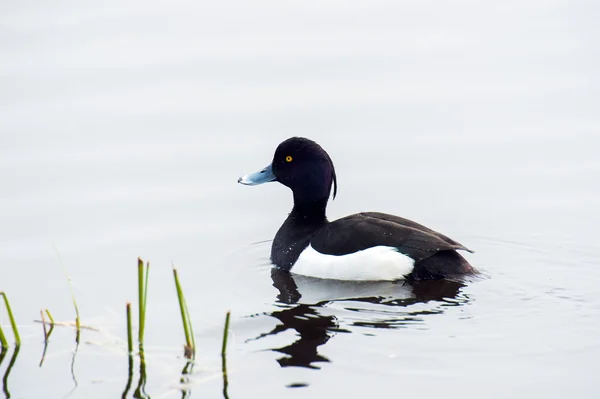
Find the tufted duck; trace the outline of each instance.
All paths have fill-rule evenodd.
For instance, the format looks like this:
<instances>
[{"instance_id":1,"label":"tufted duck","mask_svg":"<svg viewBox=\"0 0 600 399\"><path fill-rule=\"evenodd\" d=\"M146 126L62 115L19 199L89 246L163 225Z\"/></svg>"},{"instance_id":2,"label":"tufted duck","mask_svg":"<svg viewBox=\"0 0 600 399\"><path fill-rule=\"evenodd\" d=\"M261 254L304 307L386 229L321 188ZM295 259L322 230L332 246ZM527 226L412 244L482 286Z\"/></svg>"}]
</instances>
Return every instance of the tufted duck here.
<instances>
[{"instance_id":1,"label":"tufted duck","mask_svg":"<svg viewBox=\"0 0 600 399\"><path fill-rule=\"evenodd\" d=\"M334 199L337 192L337 181L333 162L327 153L315 142L305 138L294 137L284 141L277 147L272 163L261 171L238 178L238 184L255 185L273 181L279 182L292 190L294 202L293 209L275 236L271 250L271 262L282 270L313 277L343 280L419 280L448 278L454 279L477 272L456 250L471 251L459 243L442 234L407 219L392 215L374 212L363 212L329 222L325 213L332 186Z\"/></svg>"}]
</instances>

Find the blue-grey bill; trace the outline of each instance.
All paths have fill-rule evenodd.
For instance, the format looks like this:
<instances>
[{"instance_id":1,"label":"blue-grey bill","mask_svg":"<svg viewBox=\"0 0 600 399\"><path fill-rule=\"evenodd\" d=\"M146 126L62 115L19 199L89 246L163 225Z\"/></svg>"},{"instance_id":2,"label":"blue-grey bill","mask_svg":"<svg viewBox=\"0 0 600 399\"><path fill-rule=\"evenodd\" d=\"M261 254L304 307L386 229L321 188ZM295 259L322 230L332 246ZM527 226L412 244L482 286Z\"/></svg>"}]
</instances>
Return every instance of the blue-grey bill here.
<instances>
[{"instance_id":1,"label":"blue-grey bill","mask_svg":"<svg viewBox=\"0 0 600 399\"><path fill-rule=\"evenodd\" d=\"M254 173L243 176L238 179L238 183L246 185L257 185L269 182L275 181L277 179L273 173L271 164L258 172Z\"/></svg>"}]
</instances>

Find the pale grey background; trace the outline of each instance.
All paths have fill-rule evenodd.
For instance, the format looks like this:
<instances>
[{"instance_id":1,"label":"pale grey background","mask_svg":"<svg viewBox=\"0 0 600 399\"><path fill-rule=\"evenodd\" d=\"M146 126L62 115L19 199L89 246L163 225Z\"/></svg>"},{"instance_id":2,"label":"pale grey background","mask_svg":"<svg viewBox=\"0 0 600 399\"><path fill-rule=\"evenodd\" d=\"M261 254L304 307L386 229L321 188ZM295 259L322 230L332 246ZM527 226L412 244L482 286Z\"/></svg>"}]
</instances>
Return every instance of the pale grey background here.
<instances>
[{"instance_id":1,"label":"pale grey background","mask_svg":"<svg viewBox=\"0 0 600 399\"><path fill-rule=\"evenodd\" d=\"M126 380L126 360L122 347L124 302L135 299L135 263L138 255L152 262L148 333L151 394L176 397L182 336L170 274L171 261L180 267L203 356L193 395L220 396L218 347L224 310L233 310L230 397L405 395L428 397L598 397L597 369L600 352L600 248L597 231L600 220L600 99L599 4L591 1L378 1L68 2L4 1L0 5L0 288L10 295L26 341L10 380L14 397L64 397L72 388L70 368L73 335L67 328L56 332L45 367L37 368L42 346L41 327L31 322L47 306L61 321L74 317L59 257L71 276L84 320L114 335L87 336L76 364L79 385L71 397L119 397ZM236 185L237 177L267 165L278 142L294 134L318 140L331 155L338 171L339 195L328 211L331 219L362 210L377 210L406 216L444 232L478 251L468 258L491 277L463 289L467 304L424 319L412 328L377 330L350 326L356 315L335 302L319 312L330 313L352 334L338 334L318 350L331 361L317 370L278 367L271 349L297 340L293 332L256 341L245 341L273 329L274 319L259 315L273 310L275 296L267 265L269 244L250 245L272 237L292 205L290 193L278 184L252 188ZM390 309L374 308L360 314L364 319L387 317ZM300 381L310 386L292 391L284 385Z\"/></svg>"}]
</instances>

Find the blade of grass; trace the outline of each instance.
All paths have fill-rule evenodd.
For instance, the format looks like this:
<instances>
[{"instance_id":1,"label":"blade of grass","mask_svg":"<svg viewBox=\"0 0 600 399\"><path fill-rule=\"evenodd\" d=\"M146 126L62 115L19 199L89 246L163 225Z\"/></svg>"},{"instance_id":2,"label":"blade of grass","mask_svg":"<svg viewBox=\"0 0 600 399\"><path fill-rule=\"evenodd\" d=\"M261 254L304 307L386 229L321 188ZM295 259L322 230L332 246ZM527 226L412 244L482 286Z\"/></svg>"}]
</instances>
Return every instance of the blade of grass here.
<instances>
[{"instance_id":1,"label":"blade of grass","mask_svg":"<svg viewBox=\"0 0 600 399\"><path fill-rule=\"evenodd\" d=\"M49 310L47 309L45 309L45 312L46 314L50 320L51 328L53 328L55 323L54 320L54 319L51 314Z\"/></svg>"},{"instance_id":2,"label":"blade of grass","mask_svg":"<svg viewBox=\"0 0 600 399\"><path fill-rule=\"evenodd\" d=\"M226 315L224 330L223 334L223 338L221 354L224 355L226 352L228 338L230 319L230 311L228 311Z\"/></svg>"},{"instance_id":3,"label":"blade of grass","mask_svg":"<svg viewBox=\"0 0 600 399\"><path fill-rule=\"evenodd\" d=\"M131 303L127 301L126 308L127 328L128 348L128 352L130 355L133 351L133 340L131 313Z\"/></svg>"},{"instance_id":4,"label":"blade of grass","mask_svg":"<svg viewBox=\"0 0 600 399\"><path fill-rule=\"evenodd\" d=\"M42 322L44 337L44 347L39 365L40 368L43 364L45 357L47 349L48 341L48 337L46 325L46 321L43 310L40 310L40 313Z\"/></svg>"},{"instance_id":5,"label":"blade of grass","mask_svg":"<svg viewBox=\"0 0 600 399\"><path fill-rule=\"evenodd\" d=\"M185 350L185 356L188 358L195 358L195 341L191 324L189 313L181 285L178 276L177 268L173 268L174 279L177 293L184 332L186 341Z\"/></svg>"},{"instance_id":6,"label":"blade of grass","mask_svg":"<svg viewBox=\"0 0 600 399\"><path fill-rule=\"evenodd\" d=\"M143 301L144 297L143 292L143 284L144 280L143 276L144 272L143 267L143 260L140 258L138 258L138 329L138 342L141 344L143 341Z\"/></svg>"},{"instance_id":7,"label":"blade of grass","mask_svg":"<svg viewBox=\"0 0 600 399\"><path fill-rule=\"evenodd\" d=\"M0 349L3 349L8 347L8 343L5 335L1 326L0 324Z\"/></svg>"},{"instance_id":8,"label":"blade of grass","mask_svg":"<svg viewBox=\"0 0 600 399\"><path fill-rule=\"evenodd\" d=\"M80 318L80 314L78 306L75 297L71 279L63 262L59 252L55 244L53 242L53 246L59 260L59 262L67 279L67 281L69 288L72 301L75 309L76 315L76 326L77 328L76 341L78 344L79 340L81 327Z\"/></svg>"},{"instance_id":9,"label":"blade of grass","mask_svg":"<svg viewBox=\"0 0 600 399\"><path fill-rule=\"evenodd\" d=\"M148 261L146 264L145 274L144 289L144 303L143 301L144 307L143 306L144 316L144 326L145 328L146 312L147 299L148 287L148 283L149 269L150 265Z\"/></svg>"},{"instance_id":10,"label":"blade of grass","mask_svg":"<svg viewBox=\"0 0 600 399\"><path fill-rule=\"evenodd\" d=\"M139 322L138 341L140 346L143 346L145 329L146 305L147 292L148 278L149 267L149 263L147 263L146 269L144 274L144 266L142 258L138 258L138 300Z\"/></svg>"},{"instance_id":11,"label":"blade of grass","mask_svg":"<svg viewBox=\"0 0 600 399\"><path fill-rule=\"evenodd\" d=\"M50 319L50 323L47 322L44 315L44 310L40 310L41 317L44 333L44 346L41 359L39 365L41 368L44 362L48 347L50 335L52 334L54 327L54 321L49 311L46 309L45 311ZM50 324L50 328L48 331L45 324Z\"/></svg>"},{"instance_id":12,"label":"blade of grass","mask_svg":"<svg viewBox=\"0 0 600 399\"><path fill-rule=\"evenodd\" d=\"M0 295L3 296L5 304L13 332L15 339L16 346L18 347L21 345L21 341L16 322L15 321L13 313L7 296L4 292L0 292Z\"/></svg>"},{"instance_id":13,"label":"blade of grass","mask_svg":"<svg viewBox=\"0 0 600 399\"><path fill-rule=\"evenodd\" d=\"M189 329L190 334L192 351L191 356L191 360L195 359L195 351L196 347L195 342L195 337L188 308L187 303L185 300L185 297L183 297L184 304L187 322ZM183 296L183 292L182 290L182 294Z\"/></svg>"},{"instance_id":14,"label":"blade of grass","mask_svg":"<svg viewBox=\"0 0 600 399\"><path fill-rule=\"evenodd\" d=\"M42 323L44 335L44 339L47 340L47 334L46 321L43 310L40 310L40 312Z\"/></svg>"}]
</instances>

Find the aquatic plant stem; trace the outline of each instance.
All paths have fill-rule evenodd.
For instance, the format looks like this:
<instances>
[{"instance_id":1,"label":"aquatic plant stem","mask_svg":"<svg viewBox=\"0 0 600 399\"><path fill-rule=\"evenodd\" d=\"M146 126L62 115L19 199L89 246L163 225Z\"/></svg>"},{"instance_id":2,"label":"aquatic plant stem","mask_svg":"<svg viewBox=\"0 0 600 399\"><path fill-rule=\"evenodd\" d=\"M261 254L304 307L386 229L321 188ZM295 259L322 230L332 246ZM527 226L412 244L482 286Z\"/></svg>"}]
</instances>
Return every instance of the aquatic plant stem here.
<instances>
[{"instance_id":1,"label":"aquatic plant stem","mask_svg":"<svg viewBox=\"0 0 600 399\"><path fill-rule=\"evenodd\" d=\"M228 339L229 326L230 322L230 311L228 311L226 315L225 324L224 328L222 345L221 354L222 355L226 354L227 343Z\"/></svg>"},{"instance_id":2,"label":"aquatic plant stem","mask_svg":"<svg viewBox=\"0 0 600 399\"><path fill-rule=\"evenodd\" d=\"M77 344L79 342L81 327L80 318L80 314L78 306L75 297L71 279L63 262L59 252L55 244L53 242L53 246L58 258L64 273L66 277L70 292L72 301L75 309L76 315L76 327L77 329L76 340Z\"/></svg>"},{"instance_id":3,"label":"aquatic plant stem","mask_svg":"<svg viewBox=\"0 0 600 399\"><path fill-rule=\"evenodd\" d=\"M222 365L223 387L223 393L224 399L229 399L228 390L228 378L226 358L226 350L228 337L228 333L230 320L230 311L227 311L223 335L223 340L221 352Z\"/></svg>"},{"instance_id":4,"label":"aquatic plant stem","mask_svg":"<svg viewBox=\"0 0 600 399\"><path fill-rule=\"evenodd\" d=\"M149 395L146 393L145 388L147 380L146 368L145 357L143 350L141 350L139 354L140 358L140 367L139 369L140 375L138 384L134 392L133 397L142 399L149 398Z\"/></svg>"},{"instance_id":5,"label":"aquatic plant stem","mask_svg":"<svg viewBox=\"0 0 600 399\"><path fill-rule=\"evenodd\" d=\"M0 327L0 349L4 349L4 348L8 347L8 343L5 335L1 326Z\"/></svg>"},{"instance_id":6,"label":"aquatic plant stem","mask_svg":"<svg viewBox=\"0 0 600 399\"><path fill-rule=\"evenodd\" d=\"M148 283L149 269L150 265L148 261L146 264L145 274L144 289L144 303L143 301L144 307L143 309L144 313L144 333L145 331L145 325L146 317L147 303Z\"/></svg>"},{"instance_id":7,"label":"aquatic plant stem","mask_svg":"<svg viewBox=\"0 0 600 399\"><path fill-rule=\"evenodd\" d=\"M131 303L127 301L126 306L127 329L128 347L128 378L126 386L122 394L122 399L126 399L128 393L131 388L132 384L133 372L133 335L132 326L131 307Z\"/></svg>"},{"instance_id":8,"label":"aquatic plant stem","mask_svg":"<svg viewBox=\"0 0 600 399\"><path fill-rule=\"evenodd\" d=\"M40 368L43 365L48 347L49 342L49 338L53 331L54 327L54 320L49 312L46 308L45 310L40 310L41 317L44 333L44 346L41 359L39 365ZM47 322L44 313L44 311L50 320L50 323ZM50 324L50 329L46 329L46 324Z\"/></svg>"},{"instance_id":9,"label":"aquatic plant stem","mask_svg":"<svg viewBox=\"0 0 600 399\"><path fill-rule=\"evenodd\" d=\"M131 313L131 303L127 301L126 306L127 330L128 346L128 352L130 355L133 351L133 339Z\"/></svg>"},{"instance_id":10,"label":"aquatic plant stem","mask_svg":"<svg viewBox=\"0 0 600 399\"><path fill-rule=\"evenodd\" d=\"M4 292L0 292L0 295L3 296L5 304L13 332L15 339L15 343L18 348L21 344L21 341L16 322L15 321L13 313L9 302L7 296Z\"/></svg>"},{"instance_id":11,"label":"aquatic plant stem","mask_svg":"<svg viewBox=\"0 0 600 399\"><path fill-rule=\"evenodd\" d=\"M147 287L148 281L149 263L147 263L146 269L144 274L144 266L142 258L138 258L138 297L139 305L138 303L139 315L139 322L138 341L141 348L144 341L145 323L146 311Z\"/></svg>"},{"instance_id":12,"label":"aquatic plant stem","mask_svg":"<svg viewBox=\"0 0 600 399\"><path fill-rule=\"evenodd\" d=\"M45 309L45 312L46 314L50 320L51 327L54 327L55 321L54 323L54 319L52 315L48 309Z\"/></svg>"},{"instance_id":13,"label":"aquatic plant stem","mask_svg":"<svg viewBox=\"0 0 600 399\"><path fill-rule=\"evenodd\" d=\"M47 334L46 321L43 310L40 310L41 319L42 323L45 340L47 339Z\"/></svg>"},{"instance_id":14,"label":"aquatic plant stem","mask_svg":"<svg viewBox=\"0 0 600 399\"><path fill-rule=\"evenodd\" d=\"M187 305L180 282L178 276L177 269L173 268L174 279L177 293L184 332L186 341L185 350L185 356L188 358L195 358L195 341L191 322Z\"/></svg>"},{"instance_id":15,"label":"aquatic plant stem","mask_svg":"<svg viewBox=\"0 0 600 399\"><path fill-rule=\"evenodd\" d=\"M1 366L7 353L8 353L8 349L6 345L5 347L0 347L0 366Z\"/></svg>"},{"instance_id":16,"label":"aquatic plant stem","mask_svg":"<svg viewBox=\"0 0 600 399\"><path fill-rule=\"evenodd\" d=\"M122 399L126 399L128 393L131 388L133 380L133 355L129 352L128 359L128 377L126 386L122 394Z\"/></svg>"},{"instance_id":17,"label":"aquatic plant stem","mask_svg":"<svg viewBox=\"0 0 600 399\"><path fill-rule=\"evenodd\" d=\"M143 274L144 270L143 269L143 260L140 258L138 258L138 341L141 346L143 339L143 297L144 299L143 290L144 277Z\"/></svg>"}]
</instances>

